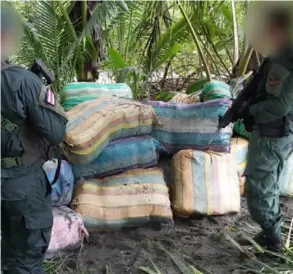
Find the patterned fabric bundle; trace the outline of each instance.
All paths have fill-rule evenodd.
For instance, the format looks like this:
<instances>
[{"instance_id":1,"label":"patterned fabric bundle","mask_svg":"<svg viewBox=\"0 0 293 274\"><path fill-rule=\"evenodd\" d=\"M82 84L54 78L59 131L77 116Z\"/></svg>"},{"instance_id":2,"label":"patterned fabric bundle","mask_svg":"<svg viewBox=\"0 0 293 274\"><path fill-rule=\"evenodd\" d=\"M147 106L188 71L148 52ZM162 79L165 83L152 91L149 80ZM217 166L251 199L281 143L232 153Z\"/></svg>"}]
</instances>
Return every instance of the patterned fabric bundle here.
<instances>
[{"instance_id":1,"label":"patterned fabric bundle","mask_svg":"<svg viewBox=\"0 0 293 274\"><path fill-rule=\"evenodd\" d=\"M172 205L176 214L183 217L189 217L194 214L215 215L220 215L230 213L235 213L240 211L240 183L235 160L233 154L221 153L217 153L210 151L206 152L190 150L183 150L173 156L172 165L172 170L174 181L172 185Z\"/></svg>"},{"instance_id":2,"label":"patterned fabric bundle","mask_svg":"<svg viewBox=\"0 0 293 274\"><path fill-rule=\"evenodd\" d=\"M196 94L191 94L189 95L182 93L174 96L169 102L173 102L185 104L190 104L199 103L200 101L200 96ZM197 91L196 93L198 93Z\"/></svg>"},{"instance_id":3,"label":"patterned fabric bundle","mask_svg":"<svg viewBox=\"0 0 293 274\"><path fill-rule=\"evenodd\" d=\"M238 121L234 123L233 131L238 135L244 138L249 139L250 137L250 132L247 132L245 128L245 126L242 121Z\"/></svg>"},{"instance_id":4,"label":"patterned fabric bundle","mask_svg":"<svg viewBox=\"0 0 293 274\"><path fill-rule=\"evenodd\" d=\"M71 206L75 211L81 214L86 227L90 232L93 231L119 229L123 227L137 227L148 223L157 224L173 224L172 214L169 196L168 189L164 180L162 171L157 168L151 168L149 169L137 169L126 172L119 175L112 176L101 179L90 179L86 181L82 179L77 182L74 196Z\"/></svg>"},{"instance_id":5,"label":"patterned fabric bundle","mask_svg":"<svg viewBox=\"0 0 293 274\"><path fill-rule=\"evenodd\" d=\"M76 164L86 164L91 162L98 157L108 144L111 141L122 138L136 136L146 135L150 134L159 123L152 107L138 102L112 97L102 98L80 104L69 111L67 114L69 121L67 125L65 141L67 145L64 146L64 153L70 162Z\"/></svg>"},{"instance_id":6,"label":"patterned fabric bundle","mask_svg":"<svg viewBox=\"0 0 293 274\"><path fill-rule=\"evenodd\" d=\"M129 99L133 98L132 92L130 88L127 84L123 83L106 84L102 84L93 82L73 82L75 83L70 83L65 86L61 93L61 99L62 105L66 111L81 103L103 97L116 96L122 98Z\"/></svg>"},{"instance_id":7,"label":"patterned fabric bundle","mask_svg":"<svg viewBox=\"0 0 293 274\"><path fill-rule=\"evenodd\" d=\"M231 154L233 154L235 158L238 169L239 175L242 176L246 167L247 163L248 147L249 142L246 139L238 137L233 137L231 143Z\"/></svg>"},{"instance_id":8,"label":"patterned fabric bundle","mask_svg":"<svg viewBox=\"0 0 293 274\"><path fill-rule=\"evenodd\" d=\"M212 81L207 83L206 83L203 88L203 90L200 95L200 100L203 102L215 99L226 98L231 98L230 86L225 83L221 81Z\"/></svg>"},{"instance_id":9,"label":"patterned fabric bundle","mask_svg":"<svg viewBox=\"0 0 293 274\"><path fill-rule=\"evenodd\" d=\"M72 169L72 166L67 162L63 160L62 159L60 171L58 179L54 185L52 185L52 202L53 206L67 206L71 202L74 185L74 177ZM52 183L54 179L56 173L57 167L57 159L54 161L48 161L43 165L43 169L45 172L50 183Z\"/></svg>"},{"instance_id":10,"label":"patterned fabric bundle","mask_svg":"<svg viewBox=\"0 0 293 274\"><path fill-rule=\"evenodd\" d=\"M136 137L133 137L116 140L110 143L98 157L98 158L89 164L79 165L73 165L73 171L76 179L83 178L105 177L106 176L118 174L128 170L139 168L149 168L157 165L159 155L159 151L164 149L161 144L150 136L140 136Z\"/></svg>"},{"instance_id":11,"label":"patterned fabric bundle","mask_svg":"<svg viewBox=\"0 0 293 274\"><path fill-rule=\"evenodd\" d=\"M46 258L48 259L56 256L60 256L64 252L70 252L79 247L83 244L84 238L90 236L84 226L81 216L68 207L63 206L53 208L53 224L50 242L49 247L46 253Z\"/></svg>"},{"instance_id":12,"label":"patterned fabric bundle","mask_svg":"<svg viewBox=\"0 0 293 274\"><path fill-rule=\"evenodd\" d=\"M280 195L283 196L293 197L293 153L292 153L286 162L283 170L279 178L279 183Z\"/></svg>"},{"instance_id":13,"label":"patterned fabric bundle","mask_svg":"<svg viewBox=\"0 0 293 274\"><path fill-rule=\"evenodd\" d=\"M224 99L222 100L215 100L202 103L193 104L189 105L185 104L177 104L169 102L168 103L153 101L150 102L163 125L162 127L157 127L152 136L165 146L169 154L173 154L184 149L190 149L205 150L207 145L214 135L217 129L219 116L224 114L231 104L230 99ZM229 152L232 133L232 127L228 126L217 135L209 147L211 150L221 152Z\"/></svg>"}]
</instances>

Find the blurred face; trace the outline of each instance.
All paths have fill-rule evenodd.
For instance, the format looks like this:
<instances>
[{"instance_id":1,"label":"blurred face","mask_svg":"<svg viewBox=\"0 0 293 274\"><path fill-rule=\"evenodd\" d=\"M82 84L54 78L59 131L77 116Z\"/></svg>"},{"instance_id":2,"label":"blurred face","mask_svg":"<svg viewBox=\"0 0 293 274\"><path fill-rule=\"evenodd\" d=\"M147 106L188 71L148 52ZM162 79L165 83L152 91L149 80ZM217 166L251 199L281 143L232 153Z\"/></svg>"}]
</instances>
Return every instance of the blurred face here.
<instances>
[{"instance_id":1,"label":"blurred face","mask_svg":"<svg viewBox=\"0 0 293 274\"><path fill-rule=\"evenodd\" d=\"M12 34L11 34L7 31L1 31L1 61L4 61L9 57L14 54L15 49L15 44L13 43Z\"/></svg>"},{"instance_id":2,"label":"blurred face","mask_svg":"<svg viewBox=\"0 0 293 274\"><path fill-rule=\"evenodd\" d=\"M267 31L267 34L270 45L271 45L270 50L271 53L277 52L283 48L286 44L288 40L287 33L284 27L280 26L270 26Z\"/></svg>"},{"instance_id":3,"label":"blurred face","mask_svg":"<svg viewBox=\"0 0 293 274\"><path fill-rule=\"evenodd\" d=\"M1 60L4 61L15 53L20 44L23 32L22 31L22 25L17 13L9 6L1 4Z\"/></svg>"}]
</instances>

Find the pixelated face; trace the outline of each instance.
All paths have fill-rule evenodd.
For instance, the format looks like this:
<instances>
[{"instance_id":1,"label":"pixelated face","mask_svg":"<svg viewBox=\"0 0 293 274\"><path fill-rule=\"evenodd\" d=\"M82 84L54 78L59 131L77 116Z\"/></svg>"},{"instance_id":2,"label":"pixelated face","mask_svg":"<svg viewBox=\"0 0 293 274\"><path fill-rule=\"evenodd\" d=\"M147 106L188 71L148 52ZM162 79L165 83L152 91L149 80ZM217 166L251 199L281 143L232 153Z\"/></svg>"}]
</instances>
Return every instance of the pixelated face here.
<instances>
[{"instance_id":1,"label":"pixelated face","mask_svg":"<svg viewBox=\"0 0 293 274\"><path fill-rule=\"evenodd\" d=\"M1 7L1 60L4 60L13 55L16 51L20 44L22 37L23 34L22 25L19 18L17 13L13 11L8 7L6 6Z\"/></svg>"},{"instance_id":2,"label":"pixelated face","mask_svg":"<svg viewBox=\"0 0 293 274\"><path fill-rule=\"evenodd\" d=\"M257 1L250 4L247 15L245 29L245 33L248 40L251 45L260 53L264 56L273 54L281 48L285 44L289 41L288 33L288 29L283 26L279 24L272 23L271 17L269 15L273 13L278 9L278 12L285 10L291 11L290 15L293 19L293 2L275 1Z\"/></svg>"}]
</instances>

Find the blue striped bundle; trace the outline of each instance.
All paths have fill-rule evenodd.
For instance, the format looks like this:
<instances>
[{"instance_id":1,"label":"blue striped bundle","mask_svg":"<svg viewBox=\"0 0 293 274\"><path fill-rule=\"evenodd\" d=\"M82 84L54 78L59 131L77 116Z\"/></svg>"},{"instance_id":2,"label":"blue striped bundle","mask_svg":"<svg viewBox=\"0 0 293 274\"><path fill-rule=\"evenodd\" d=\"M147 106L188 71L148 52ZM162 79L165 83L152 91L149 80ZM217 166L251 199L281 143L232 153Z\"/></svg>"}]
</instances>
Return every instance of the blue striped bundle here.
<instances>
[{"instance_id":1,"label":"blue striped bundle","mask_svg":"<svg viewBox=\"0 0 293 274\"><path fill-rule=\"evenodd\" d=\"M216 131L218 123L219 115L223 115L230 106L232 101L228 99L221 99L219 100L213 100L201 103L191 104L183 104L171 102L165 103L166 102L148 101L153 107L158 118L163 125L164 126L157 126L151 135L162 144L168 152L171 155L181 150L187 149L206 150L206 147ZM232 126L228 126L222 130L215 138L208 149L218 152L229 152L230 148L232 133Z\"/></svg>"},{"instance_id":2,"label":"blue striped bundle","mask_svg":"<svg viewBox=\"0 0 293 274\"><path fill-rule=\"evenodd\" d=\"M93 82L74 82L66 85L61 93L61 99L62 105L66 111L68 111L78 104L88 101L91 101L101 97L116 96L121 98L132 99L133 97L131 89L128 85L124 83L104 84Z\"/></svg>"},{"instance_id":3,"label":"blue striped bundle","mask_svg":"<svg viewBox=\"0 0 293 274\"><path fill-rule=\"evenodd\" d=\"M157 165L159 155L159 151L163 149L162 145L152 137L145 135L147 136L142 136L120 139L110 142L103 152L90 164L79 164L73 165L73 171L75 179L84 178L86 179L91 178L99 177L99 178L124 172L128 170L139 168L149 168Z\"/></svg>"}]
</instances>

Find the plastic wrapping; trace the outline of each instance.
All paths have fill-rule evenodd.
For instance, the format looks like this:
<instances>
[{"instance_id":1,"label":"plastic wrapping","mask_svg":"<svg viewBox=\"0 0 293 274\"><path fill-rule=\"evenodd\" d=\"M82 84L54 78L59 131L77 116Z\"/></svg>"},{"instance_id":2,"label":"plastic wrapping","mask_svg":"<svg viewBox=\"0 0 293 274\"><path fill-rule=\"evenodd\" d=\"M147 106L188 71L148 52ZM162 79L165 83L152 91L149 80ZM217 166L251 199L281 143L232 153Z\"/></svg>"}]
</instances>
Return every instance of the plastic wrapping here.
<instances>
[{"instance_id":1,"label":"plastic wrapping","mask_svg":"<svg viewBox=\"0 0 293 274\"><path fill-rule=\"evenodd\" d=\"M212 81L205 84L202 91L200 95L200 100L203 102L216 99L227 98L231 98L230 86L224 82L220 81Z\"/></svg>"},{"instance_id":2,"label":"plastic wrapping","mask_svg":"<svg viewBox=\"0 0 293 274\"><path fill-rule=\"evenodd\" d=\"M125 172L121 174L103 178L104 179L97 179L79 180L76 185L71 206L75 211L81 214L85 225L89 232L95 231L119 229L123 227L137 227L146 224L173 224L172 212L169 197L168 188L164 180L162 171L157 168L152 168L148 169L136 169Z\"/></svg>"},{"instance_id":3,"label":"plastic wrapping","mask_svg":"<svg viewBox=\"0 0 293 274\"><path fill-rule=\"evenodd\" d=\"M53 208L53 224L50 242L46 255L47 259L54 257L60 256L64 252L70 252L78 248L83 244L84 238L90 236L84 226L81 216L68 207L63 206Z\"/></svg>"},{"instance_id":4,"label":"plastic wrapping","mask_svg":"<svg viewBox=\"0 0 293 274\"><path fill-rule=\"evenodd\" d=\"M60 173L58 179L54 185L52 185L52 202L54 206L65 206L69 204L71 202L74 185L74 177L71 164L63 160L62 160L61 164ZM43 165L43 169L45 172L50 183L52 183L54 179L56 173L57 165L57 160L53 160L55 161L48 161Z\"/></svg>"},{"instance_id":5,"label":"plastic wrapping","mask_svg":"<svg viewBox=\"0 0 293 274\"><path fill-rule=\"evenodd\" d=\"M110 141L128 137L147 135L151 133L159 122L152 107L132 100L120 99L113 97L107 97L94 100L89 102L85 102L68 111L67 114L69 121L67 124L65 141L68 145L63 147L65 155L70 162L76 164L86 164L90 163L96 159L108 145Z\"/></svg>"},{"instance_id":6,"label":"plastic wrapping","mask_svg":"<svg viewBox=\"0 0 293 274\"><path fill-rule=\"evenodd\" d=\"M61 99L62 105L66 111L81 103L103 97L116 96L121 98L132 99L133 97L131 89L128 85L124 83L104 84L97 83L93 82L73 82L75 83L70 83L65 86L61 93Z\"/></svg>"},{"instance_id":7,"label":"plastic wrapping","mask_svg":"<svg viewBox=\"0 0 293 274\"><path fill-rule=\"evenodd\" d=\"M175 213L180 216L185 217L189 217L195 214L206 215L221 215L231 213L236 213L240 211L240 178L238 174L235 159L232 154L224 153L217 153L210 151L206 152L190 150L183 150L173 156L172 165L172 171L174 183L172 185L172 205Z\"/></svg>"},{"instance_id":8,"label":"plastic wrapping","mask_svg":"<svg viewBox=\"0 0 293 274\"><path fill-rule=\"evenodd\" d=\"M159 153L163 148L161 144L150 136L139 136L137 137L133 137L121 139L110 142L103 152L90 164L78 165L73 165L73 171L76 179L83 178L87 179L88 178L101 177L118 174L128 170L139 168L149 168L157 165Z\"/></svg>"},{"instance_id":9,"label":"plastic wrapping","mask_svg":"<svg viewBox=\"0 0 293 274\"><path fill-rule=\"evenodd\" d=\"M245 139L240 137L234 137L232 138L231 147L231 153L235 158L238 169L239 175L242 176L246 167L247 163L248 149L249 142Z\"/></svg>"},{"instance_id":10,"label":"plastic wrapping","mask_svg":"<svg viewBox=\"0 0 293 274\"><path fill-rule=\"evenodd\" d=\"M172 102L186 104L190 104L199 103L200 101L200 96L198 94L199 92L194 93L196 94L192 94L188 95L183 93L175 95L169 102Z\"/></svg>"},{"instance_id":11,"label":"plastic wrapping","mask_svg":"<svg viewBox=\"0 0 293 274\"><path fill-rule=\"evenodd\" d=\"M202 103L190 104L178 104L170 102L166 103L165 102L149 101L160 121L163 125L155 129L151 135L162 144L167 150L170 155L184 149L190 149L205 150L209 142L213 137L217 129L219 116L224 114L231 104L230 99L223 99L221 100L213 100ZM222 130L215 138L208 148L211 150L221 152L229 152L232 134L232 127L228 126Z\"/></svg>"}]
</instances>

